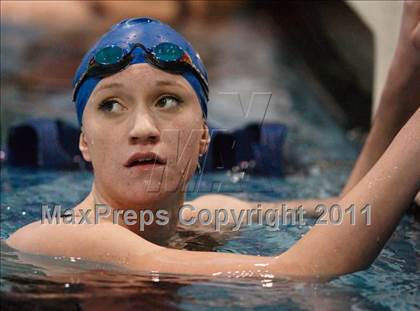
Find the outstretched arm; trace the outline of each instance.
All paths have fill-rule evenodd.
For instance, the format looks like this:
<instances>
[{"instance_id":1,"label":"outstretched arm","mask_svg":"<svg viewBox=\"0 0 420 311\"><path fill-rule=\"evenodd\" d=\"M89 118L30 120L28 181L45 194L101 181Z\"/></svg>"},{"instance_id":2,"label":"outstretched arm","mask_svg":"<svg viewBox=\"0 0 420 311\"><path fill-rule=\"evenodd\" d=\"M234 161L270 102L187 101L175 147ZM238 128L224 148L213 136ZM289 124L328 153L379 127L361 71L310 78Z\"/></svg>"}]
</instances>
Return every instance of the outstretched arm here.
<instances>
[{"instance_id":1,"label":"outstretched arm","mask_svg":"<svg viewBox=\"0 0 420 311\"><path fill-rule=\"evenodd\" d=\"M336 275L351 272L365 268L374 260L396 227L402 214L409 205L420 188L420 167L417 162L420 157L420 107L399 133L383 155L369 172L339 202L340 206L347 207L354 204L356 209L356 220L354 225L351 224L350 214L346 214L341 225L316 225L310 232L288 251L284 257L298 259L303 271L307 273L311 271L319 275ZM367 225L361 210L368 203L371 207L371 225Z\"/></svg>"},{"instance_id":2,"label":"outstretched arm","mask_svg":"<svg viewBox=\"0 0 420 311\"><path fill-rule=\"evenodd\" d=\"M169 249L162 249L156 256L156 264L165 271L171 271L175 265L180 273L199 273L205 271L210 274L219 273L227 276L235 271L242 273L249 271L255 274L258 269L269 275L286 276L315 277L328 278L360 270L365 268L372 263L396 227L403 213L413 199L420 187L420 167L417 162L420 157L420 109L418 109L399 133L383 155L361 181L338 202L341 208L346 208L353 204L355 208L353 221L350 214L344 213L342 222L337 225L330 223L316 225L298 242L290 249L277 257L270 257L240 256L229 254L187 252ZM371 209L370 224L367 224L362 210L368 203ZM178 266L179 262L185 262L185 264Z\"/></svg>"}]
</instances>

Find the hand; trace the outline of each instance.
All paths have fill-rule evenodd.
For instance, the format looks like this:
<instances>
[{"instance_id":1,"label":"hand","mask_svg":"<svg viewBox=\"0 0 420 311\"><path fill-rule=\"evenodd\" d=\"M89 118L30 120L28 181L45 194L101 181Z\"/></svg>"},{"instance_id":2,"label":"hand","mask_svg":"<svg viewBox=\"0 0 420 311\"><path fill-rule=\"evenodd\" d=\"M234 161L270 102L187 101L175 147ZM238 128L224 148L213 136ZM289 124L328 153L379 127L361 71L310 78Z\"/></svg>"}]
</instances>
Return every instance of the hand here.
<instances>
[{"instance_id":1,"label":"hand","mask_svg":"<svg viewBox=\"0 0 420 311\"><path fill-rule=\"evenodd\" d=\"M403 5L403 12L402 17L399 37L394 61L396 61L400 65L409 66L420 67L420 1L412 0L406 0Z\"/></svg>"}]
</instances>

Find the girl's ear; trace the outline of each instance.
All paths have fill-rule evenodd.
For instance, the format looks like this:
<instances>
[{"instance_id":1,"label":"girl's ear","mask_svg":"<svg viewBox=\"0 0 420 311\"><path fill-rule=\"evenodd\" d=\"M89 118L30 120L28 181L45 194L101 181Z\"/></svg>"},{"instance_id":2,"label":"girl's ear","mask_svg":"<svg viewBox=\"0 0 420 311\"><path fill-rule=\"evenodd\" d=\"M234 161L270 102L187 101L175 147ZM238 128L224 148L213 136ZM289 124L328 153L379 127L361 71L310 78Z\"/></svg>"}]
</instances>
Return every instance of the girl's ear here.
<instances>
[{"instance_id":1,"label":"girl's ear","mask_svg":"<svg viewBox=\"0 0 420 311\"><path fill-rule=\"evenodd\" d=\"M203 155L207 152L210 142L210 135L208 126L205 120L203 123L203 134L200 140L200 146L199 150L200 156Z\"/></svg>"},{"instance_id":2,"label":"girl's ear","mask_svg":"<svg viewBox=\"0 0 420 311\"><path fill-rule=\"evenodd\" d=\"M90 162L91 162L90 154L89 153L88 146L85 133L84 132L82 127L79 139L79 150L80 150L85 161Z\"/></svg>"}]
</instances>

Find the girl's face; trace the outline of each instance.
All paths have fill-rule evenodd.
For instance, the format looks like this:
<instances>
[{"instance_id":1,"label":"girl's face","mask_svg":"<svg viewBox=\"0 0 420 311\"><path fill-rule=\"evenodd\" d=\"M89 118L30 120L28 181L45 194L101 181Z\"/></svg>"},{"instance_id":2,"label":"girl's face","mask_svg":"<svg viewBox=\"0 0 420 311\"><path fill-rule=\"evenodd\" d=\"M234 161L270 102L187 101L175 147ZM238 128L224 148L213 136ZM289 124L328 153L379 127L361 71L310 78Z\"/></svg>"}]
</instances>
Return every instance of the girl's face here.
<instances>
[{"instance_id":1,"label":"girl's face","mask_svg":"<svg viewBox=\"0 0 420 311\"><path fill-rule=\"evenodd\" d=\"M146 64L134 64L121 71L100 81L92 93L84 111L82 133L80 139L80 148L85 159L92 162L95 176L95 188L104 200L121 208L157 202L174 196L178 197L196 170L199 155L205 153L208 145L208 129L203 120L201 108L197 97L191 86L182 76L165 72Z\"/></svg>"}]
</instances>

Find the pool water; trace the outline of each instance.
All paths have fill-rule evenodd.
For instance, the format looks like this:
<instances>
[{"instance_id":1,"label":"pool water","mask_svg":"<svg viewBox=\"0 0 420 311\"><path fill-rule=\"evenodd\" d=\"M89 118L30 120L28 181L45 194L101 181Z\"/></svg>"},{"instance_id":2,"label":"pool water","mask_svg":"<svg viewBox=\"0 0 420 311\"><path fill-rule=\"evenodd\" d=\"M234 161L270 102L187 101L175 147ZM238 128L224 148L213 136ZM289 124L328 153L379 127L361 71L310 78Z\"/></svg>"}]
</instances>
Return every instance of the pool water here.
<instances>
[{"instance_id":1,"label":"pool water","mask_svg":"<svg viewBox=\"0 0 420 311\"><path fill-rule=\"evenodd\" d=\"M254 280L233 278L219 279L209 279L151 273L135 274L116 267L88 262L78 258L24 256L1 241L1 292L3 305L11 310L15 307L58 310L123 309L136 307L193 310L234 309L247 308L262 310L310 310L314 309L329 310L385 310L389 309L414 310L420 307L419 285L420 279L418 258L420 250L420 224L406 215L375 263L367 270L338 278L329 282L298 282L282 280L264 279ZM59 172L4 168L2 172L1 227L1 239L5 238L18 228L40 218L40 205L45 204L61 204L64 208L73 206L88 193L93 176L88 172ZM201 188L204 192L214 183L218 183L220 191L251 200L269 200L290 198L303 195L296 189L304 189L304 197L336 195L350 168L341 165L321 168L305 175L295 175L281 179L274 179L258 177L248 177L239 181L226 173L207 174L202 180ZM195 250L209 250L242 254L263 255L274 255L285 251L309 229L312 224L309 220L305 226L282 226L279 231L273 231L266 225L254 225L242 228L238 235L229 238L197 232L181 233L171 247ZM196 192L188 192L187 197L191 198L201 194ZM237 183L243 183L239 189Z\"/></svg>"}]
</instances>

